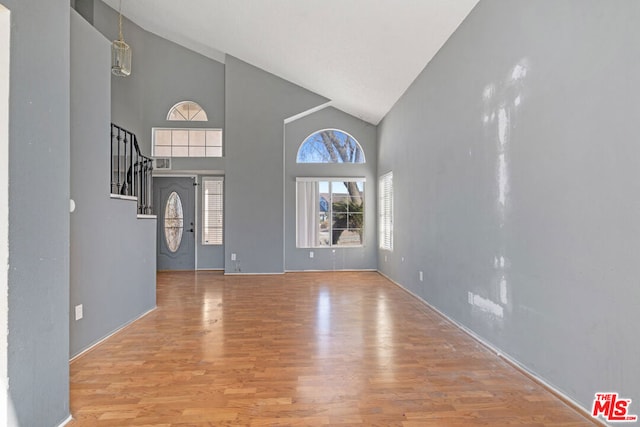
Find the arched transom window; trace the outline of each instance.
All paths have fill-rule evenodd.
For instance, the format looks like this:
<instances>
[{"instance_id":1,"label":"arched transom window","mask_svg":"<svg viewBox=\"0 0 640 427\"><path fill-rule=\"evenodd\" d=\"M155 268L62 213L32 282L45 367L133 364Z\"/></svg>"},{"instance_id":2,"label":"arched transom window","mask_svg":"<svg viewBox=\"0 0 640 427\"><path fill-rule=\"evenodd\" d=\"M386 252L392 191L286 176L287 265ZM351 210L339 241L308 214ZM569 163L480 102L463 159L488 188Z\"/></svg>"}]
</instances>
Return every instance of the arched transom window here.
<instances>
[{"instance_id":1,"label":"arched transom window","mask_svg":"<svg viewBox=\"0 0 640 427\"><path fill-rule=\"evenodd\" d=\"M299 148L297 156L297 163L365 163L365 156L362 148L355 138L343 131L335 129L324 129L314 133L305 139Z\"/></svg>"},{"instance_id":2,"label":"arched transom window","mask_svg":"<svg viewBox=\"0 0 640 427\"><path fill-rule=\"evenodd\" d=\"M170 110L167 116L167 121L180 121L184 127L155 127L151 130L153 135L152 146L152 156L157 157L223 157L223 140L222 129L195 127L184 122L197 122L208 121L207 115L200 105L191 101L183 101L174 105Z\"/></svg>"},{"instance_id":3,"label":"arched transom window","mask_svg":"<svg viewBox=\"0 0 640 427\"><path fill-rule=\"evenodd\" d=\"M174 105L170 110L167 116L167 121L208 121L206 113L200 105L192 101L183 101Z\"/></svg>"}]
</instances>

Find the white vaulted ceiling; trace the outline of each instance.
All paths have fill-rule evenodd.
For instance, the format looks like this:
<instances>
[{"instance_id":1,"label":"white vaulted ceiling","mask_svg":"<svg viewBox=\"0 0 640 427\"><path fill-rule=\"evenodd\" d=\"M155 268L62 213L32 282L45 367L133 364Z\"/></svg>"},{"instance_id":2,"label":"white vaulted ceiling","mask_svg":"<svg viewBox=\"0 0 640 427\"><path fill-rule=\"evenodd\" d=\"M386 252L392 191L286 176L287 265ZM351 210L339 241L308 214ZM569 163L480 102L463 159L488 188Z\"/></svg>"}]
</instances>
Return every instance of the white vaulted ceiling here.
<instances>
[{"instance_id":1,"label":"white vaulted ceiling","mask_svg":"<svg viewBox=\"0 0 640 427\"><path fill-rule=\"evenodd\" d=\"M147 30L219 61L224 61L224 53L229 54L330 99L335 107L374 124L379 122L474 7L479 0L180 0L122 0L122 14ZM119 0L105 0L114 9L118 8Z\"/></svg>"}]
</instances>

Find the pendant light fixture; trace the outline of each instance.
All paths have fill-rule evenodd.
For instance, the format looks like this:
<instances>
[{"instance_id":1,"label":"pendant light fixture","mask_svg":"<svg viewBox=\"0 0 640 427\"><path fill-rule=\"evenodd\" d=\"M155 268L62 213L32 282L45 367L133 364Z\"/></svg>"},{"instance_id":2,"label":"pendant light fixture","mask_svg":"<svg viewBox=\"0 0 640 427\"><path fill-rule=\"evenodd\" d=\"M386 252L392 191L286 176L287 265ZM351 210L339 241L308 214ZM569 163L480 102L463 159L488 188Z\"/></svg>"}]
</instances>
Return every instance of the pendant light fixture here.
<instances>
[{"instance_id":1,"label":"pendant light fixture","mask_svg":"<svg viewBox=\"0 0 640 427\"><path fill-rule=\"evenodd\" d=\"M120 0L119 7L119 39L112 42L112 65L111 70L113 75L124 77L131 75L131 62L132 52L130 46L123 40L122 25L122 15L121 10L122 0Z\"/></svg>"}]
</instances>

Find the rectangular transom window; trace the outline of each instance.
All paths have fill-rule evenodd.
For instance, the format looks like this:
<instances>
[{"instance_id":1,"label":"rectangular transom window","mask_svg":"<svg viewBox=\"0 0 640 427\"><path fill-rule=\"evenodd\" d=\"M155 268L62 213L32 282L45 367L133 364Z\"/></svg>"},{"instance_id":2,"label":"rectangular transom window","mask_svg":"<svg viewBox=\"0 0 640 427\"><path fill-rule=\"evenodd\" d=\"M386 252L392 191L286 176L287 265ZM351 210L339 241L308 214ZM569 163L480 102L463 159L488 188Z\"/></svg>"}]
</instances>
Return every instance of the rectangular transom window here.
<instances>
[{"instance_id":1,"label":"rectangular transom window","mask_svg":"<svg viewBox=\"0 0 640 427\"><path fill-rule=\"evenodd\" d=\"M342 246L363 246L365 178L297 178L296 218L297 242L297 247L302 248Z\"/></svg>"},{"instance_id":2,"label":"rectangular transom window","mask_svg":"<svg viewBox=\"0 0 640 427\"><path fill-rule=\"evenodd\" d=\"M380 249L389 250L393 250L393 172L382 175L379 179L379 199L378 203L379 213L379 218L378 222L379 226L379 245Z\"/></svg>"},{"instance_id":3,"label":"rectangular transom window","mask_svg":"<svg viewBox=\"0 0 640 427\"><path fill-rule=\"evenodd\" d=\"M194 128L152 128L152 156L157 157L222 157L222 129Z\"/></svg>"},{"instance_id":4,"label":"rectangular transom window","mask_svg":"<svg viewBox=\"0 0 640 427\"><path fill-rule=\"evenodd\" d=\"M203 215L202 228L202 245L223 245L223 216L224 182L222 177L203 177L202 182Z\"/></svg>"}]
</instances>

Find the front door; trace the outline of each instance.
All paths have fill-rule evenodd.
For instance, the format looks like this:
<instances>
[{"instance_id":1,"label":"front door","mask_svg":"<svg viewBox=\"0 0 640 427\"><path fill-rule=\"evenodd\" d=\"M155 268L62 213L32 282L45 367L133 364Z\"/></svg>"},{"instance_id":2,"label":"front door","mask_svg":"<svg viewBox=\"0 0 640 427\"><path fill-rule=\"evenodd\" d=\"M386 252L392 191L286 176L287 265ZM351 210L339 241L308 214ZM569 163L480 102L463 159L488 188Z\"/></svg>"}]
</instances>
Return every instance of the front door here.
<instances>
[{"instance_id":1,"label":"front door","mask_svg":"<svg viewBox=\"0 0 640 427\"><path fill-rule=\"evenodd\" d=\"M195 215L194 178L188 177L154 177L154 208L157 215L157 270L195 270Z\"/></svg>"}]
</instances>

